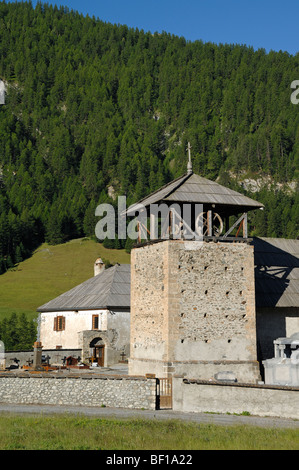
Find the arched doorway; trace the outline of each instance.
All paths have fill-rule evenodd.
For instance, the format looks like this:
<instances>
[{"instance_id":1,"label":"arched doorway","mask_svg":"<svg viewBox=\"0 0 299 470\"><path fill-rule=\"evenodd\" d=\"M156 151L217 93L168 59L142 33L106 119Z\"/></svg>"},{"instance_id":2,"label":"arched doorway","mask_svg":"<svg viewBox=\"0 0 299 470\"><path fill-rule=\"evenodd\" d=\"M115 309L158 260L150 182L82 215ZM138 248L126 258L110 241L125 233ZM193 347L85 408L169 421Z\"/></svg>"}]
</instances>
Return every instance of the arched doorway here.
<instances>
[{"instance_id":1,"label":"arched doorway","mask_svg":"<svg viewBox=\"0 0 299 470\"><path fill-rule=\"evenodd\" d=\"M95 338L91 341L89 346L90 348L91 359L93 363L97 363L99 367L100 366L102 367L104 366L105 356L105 345L102 339L103 338L98 337L96 338Z\"/></svg>"}]
</instances>

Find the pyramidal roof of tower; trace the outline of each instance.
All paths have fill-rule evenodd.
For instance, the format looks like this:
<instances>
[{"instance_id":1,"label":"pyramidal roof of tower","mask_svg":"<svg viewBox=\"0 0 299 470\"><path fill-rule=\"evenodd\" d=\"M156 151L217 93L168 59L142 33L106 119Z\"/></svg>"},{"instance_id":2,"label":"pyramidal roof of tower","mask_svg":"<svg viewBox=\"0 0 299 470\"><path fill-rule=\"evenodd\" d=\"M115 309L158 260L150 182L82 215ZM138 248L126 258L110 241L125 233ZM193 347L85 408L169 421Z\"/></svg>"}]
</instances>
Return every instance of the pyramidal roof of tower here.
<instances>
[{"instance_id":1,"label":"pyramidal roof of tower","mask_svg":"<svg viewBox=\"0 0 299 470\"><path fill-rule=\"evenodd\" d=\"M167 184L128 208L127 215L134 214L136 210L140 210L141 206L147 207L152 204L165 203L196 203L201 204L229 206L241 210L238 212L262 208L263 204L231 189L225 187L215 182L200 176L192 172L189 172Z\"/></svg>"}]
</instances>

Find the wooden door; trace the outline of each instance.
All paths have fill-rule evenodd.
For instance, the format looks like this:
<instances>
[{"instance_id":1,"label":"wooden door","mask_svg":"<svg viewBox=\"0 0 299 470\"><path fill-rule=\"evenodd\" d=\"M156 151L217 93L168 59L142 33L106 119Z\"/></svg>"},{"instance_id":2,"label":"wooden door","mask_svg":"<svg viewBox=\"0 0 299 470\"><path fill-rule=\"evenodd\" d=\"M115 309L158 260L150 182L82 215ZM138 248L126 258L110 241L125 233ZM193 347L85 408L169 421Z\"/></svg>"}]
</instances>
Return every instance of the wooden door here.
<instances>
[{"instance_id":1,"label":"wooden door","mask_svg":"<svg viewBox=\"0 0 299 470\"><path fill-rule=\"evenodd\" d=\"M104 365L104 345L100 345L102 346L96 346L94 349L94 354L95 362L97 362L99 366L103 367Z\"/></svg>"}]
</instances>

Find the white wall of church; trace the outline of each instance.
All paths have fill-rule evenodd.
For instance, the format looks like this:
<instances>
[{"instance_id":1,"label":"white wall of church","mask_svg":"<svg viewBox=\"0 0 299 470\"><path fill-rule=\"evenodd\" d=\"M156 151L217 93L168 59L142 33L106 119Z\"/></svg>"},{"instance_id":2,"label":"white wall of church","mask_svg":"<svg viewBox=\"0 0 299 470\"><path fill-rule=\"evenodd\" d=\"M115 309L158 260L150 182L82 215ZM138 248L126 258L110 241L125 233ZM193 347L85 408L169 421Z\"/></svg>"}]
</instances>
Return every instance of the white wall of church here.
<instances>
[{"instance_id":1,"label":"white wall of church","mask_svg":"<svg viewBox=\"0 0 299 470\"><path fill-rule=\"evenodd\" d=\"M40 340L42 343L44 349L55 349L60 346L63 349L75 349L80 348L78 341L78 332L86 330L93 330L93 315L98 315L98 330L107 331L108 314L109 310L102 310L88 310L70 311L48 312L42 312L40 315ZM64 317L65 321L64 329L61 331L55 331L54 326L54 319L61 316Z\"/></svg>"}]
</instances>

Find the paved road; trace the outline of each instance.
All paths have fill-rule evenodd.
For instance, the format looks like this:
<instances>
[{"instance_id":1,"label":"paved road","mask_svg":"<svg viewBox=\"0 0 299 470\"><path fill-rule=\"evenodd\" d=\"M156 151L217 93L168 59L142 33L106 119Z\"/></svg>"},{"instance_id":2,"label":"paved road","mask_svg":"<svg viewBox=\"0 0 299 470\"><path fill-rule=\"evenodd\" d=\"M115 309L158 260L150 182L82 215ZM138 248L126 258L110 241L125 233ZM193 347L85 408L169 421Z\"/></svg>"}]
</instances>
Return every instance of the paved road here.
<instances>
[{"instance_id":1,"label":"paved road","mask_svg":"<svg viewBox=\"0 0 299 470\"><path fill-rule=\"evenodd\" d=\"M201 423L207 423L225 426L238 425L250 425L262 427L277 428L288 428L299 429L299 420L295 420L278 418L249 416L240 416L221 414L195 413L184 413L171 410L157 410L153 411L147 410L133 410L118 408L85 407L65 406L43 405L22 405L0 404L0 417L1 413L22 414L34 414L43 415L56 414L81 415L102 418L115 418L119 419L130 418L134 419L138 418L147 419L166 420L173 419Z\"/></svg>"}]
</instances>

